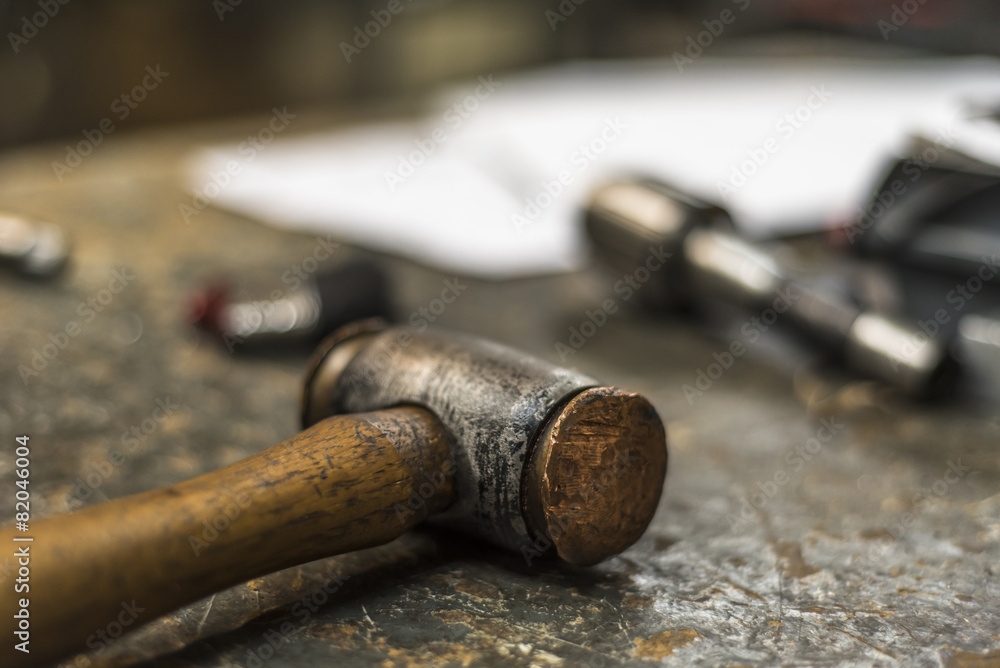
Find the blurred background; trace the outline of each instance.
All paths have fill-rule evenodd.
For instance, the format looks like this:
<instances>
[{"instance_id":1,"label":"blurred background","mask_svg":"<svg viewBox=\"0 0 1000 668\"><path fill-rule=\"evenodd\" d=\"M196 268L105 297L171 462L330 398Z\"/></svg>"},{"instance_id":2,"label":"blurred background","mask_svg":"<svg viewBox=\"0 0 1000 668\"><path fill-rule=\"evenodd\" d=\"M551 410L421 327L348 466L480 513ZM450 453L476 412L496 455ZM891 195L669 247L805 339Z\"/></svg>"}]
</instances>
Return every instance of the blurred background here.
<instances>
[{"instance_id":1,"label":"blurred background","mask_svg":"<svg viewBox=\"0 0 1000 668\"><path fill-rule=\"evenodd\" d=\"M297 0L282 3L204 2L121 2L98 0L82 5L55 3L59 11L33 34L31 19L41 10L38 2L10 0L0 3L0 19L8 46L0 55L0 76L6 96L0 112L0 146L73 135L107 113L108 102L133 86L138 63L169 63L178 76L171 86L142 105L128 118L128 127L215 118L282 105L347 105L376 100L406 100L443 82L490 72L498 73L572 59L599 59L668 56L686 46L687 37L703 29L701 22L734 5L730 0L659 2L589 0L570 4L573 20L551 22L543 13L559 11L559 2L452 0L411 0L391 26L391 35L374 43L349 67L339 44L352 38L354 28L371 20L370 12L385 9L386 2L328 2ZM941 54L996 54L1000 49L998 7L987 0L920 3L920 11L887 41L877 22L891 18L894 0L836 2L821 0L753 0L753 9L718 37L713 56L739 43L741 53L776 54L829 53L900 56L931 52Z\"/></svg>"},{"instance_id":2,"label":"blurred background","mask_svg":"<svg viewBox=\"0 0 1000 668\"><path fill-rule=\"evenodd\" d=\"M413 532L386 546L267 576L200 602L75 661L75 666L255 665L268 633L294 620L272 665L431 665L687 665L997 665L1000 586L1000 7L994 0L503 0L243 1L0 0L0 438L0 508L14 508L13 434L32 437L32 517L55 514L192 478L263 450L297 433L303 374L316 341L343 322L377 314L419 331L430 325L465 330L648 396L667 425L671 464L660 509L645 537L628 552L585 573L527 569L518 558L441 532ZM350 577L344 589L299 624L295 605L330 582L333 573ZM0 554L0 582L6 590L12 561Z\"/></svg>"}]
</instances>

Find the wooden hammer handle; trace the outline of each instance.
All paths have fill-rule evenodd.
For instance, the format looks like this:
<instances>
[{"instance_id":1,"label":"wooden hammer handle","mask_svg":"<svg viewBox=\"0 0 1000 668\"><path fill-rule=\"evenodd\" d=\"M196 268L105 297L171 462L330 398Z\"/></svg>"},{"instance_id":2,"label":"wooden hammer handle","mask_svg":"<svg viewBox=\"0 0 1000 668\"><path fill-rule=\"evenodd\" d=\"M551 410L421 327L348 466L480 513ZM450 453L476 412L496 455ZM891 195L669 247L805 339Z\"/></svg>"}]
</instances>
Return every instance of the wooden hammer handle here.
<instances>
[{"instance_id":1,"label":"wooden hammer handle","mask_svg":"<svg viewBox=\"0 0 1000 668\"><path fill-rule=\"evenodd\" d=\"M386 543L454 501L453 466L450 435L431 412L415 407L402 407L378 412L329 418L284 442L227 467L189 481L39 521L25 535L6 527L0 533L0 549L11 552L24 545L30 549L30 592L15 593L11 577L0 595L2 642L0 665L33 665L53 661L79 651L102 651L123 633L199 598L270 572L323 557ZM15 650L18 598L29 598L30 654ZM32 537L34 542L12 542L13 537Z\"/></svg>"}]
</instances>

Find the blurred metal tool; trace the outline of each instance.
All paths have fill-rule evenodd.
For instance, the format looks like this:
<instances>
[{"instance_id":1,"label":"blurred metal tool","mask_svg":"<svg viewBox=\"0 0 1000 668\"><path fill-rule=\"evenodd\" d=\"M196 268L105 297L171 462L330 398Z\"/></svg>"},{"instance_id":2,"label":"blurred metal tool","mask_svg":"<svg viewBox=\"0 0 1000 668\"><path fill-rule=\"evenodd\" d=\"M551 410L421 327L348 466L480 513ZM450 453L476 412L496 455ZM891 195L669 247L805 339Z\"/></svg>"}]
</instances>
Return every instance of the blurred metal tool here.
<instances>
[{"instance_id":1,"label":"blurred metal tool","mask_svg":"<svg viewBox=\"0 0 1000 668\"><path fill-rule=\"evenodd\" d=\"M59 274L65 267L69 258L70 246L68 239L60 228L50 223L33 221L18 215L0 212L0 264L6 265L24 276L35 278L48 278Z\"/></svg>"},{"instance_id":2,"label":"blurred metal tool","mask_svg":"<svg viewBox=\"0 0 1000 668\"><path fill-rule=\"evenodd\" d=\"M912 143L910 153L916 157L932 149L939 158L931 164L917 157L902 158L893 165L858 219L841 231L852 250L860 255L885 259L896 265L916 267L926 272L967 276L975 274L984 263L994 262L1000 251L1000 218L996 215L1000 202L1000 168L968 156L954 149L940 149L917 137Z\"/></svg>"},{"instance_id":3,"label":"blurred metal tool","mask_svg":"<svg viewBox=\"0 0 1000 668\"><path fill-rule=\"evenodd\" d=\"M269 348L279 344L312 345L337 328L352 321L374 317L388 318L390 310L387 279L382 269L372 260L358 259L320 273L292 287L286 285L266 292L258 299L233 300L231 286L226 281L219 281L196 293L190 306L189 319L195 324L214 334L232 351L238 348Z\"/></svg>"},{"instance_id":4,"label":"blurred metal tool","mask_svg":"<svg viewBox=\"0 0 1000 668\"><path fill-rule=\"evenodd\" d=\"M632 272L652 246L672 255L664 268L652 276L645 305L660 310L691 306L703 301L720 301L763 312L773 311L815 340L840 354L855 371L887 382L914 396L925 396L949 390L958 366L949 353L947 343L926 334L915 323L858 308L852 301L828 288L807 286L788 277L771 252L738 236L729 215L720 207L699 200L655 181L625 181L606 184L595 192L586 210L586 228L600 255L623 271Z\"/></svg>"},{"instance_id":5,"label":"blurred metal tool","mask_svg":"<svg viewBox=\"0 0 1000 668\"><path fill-rule=\"evenodd\" d=\"M977 378L981 385L996 397L1000 397L1000 311L964 315L959 321L956 342L957 352L961 360Z\"/></svg>"}]
</instances>

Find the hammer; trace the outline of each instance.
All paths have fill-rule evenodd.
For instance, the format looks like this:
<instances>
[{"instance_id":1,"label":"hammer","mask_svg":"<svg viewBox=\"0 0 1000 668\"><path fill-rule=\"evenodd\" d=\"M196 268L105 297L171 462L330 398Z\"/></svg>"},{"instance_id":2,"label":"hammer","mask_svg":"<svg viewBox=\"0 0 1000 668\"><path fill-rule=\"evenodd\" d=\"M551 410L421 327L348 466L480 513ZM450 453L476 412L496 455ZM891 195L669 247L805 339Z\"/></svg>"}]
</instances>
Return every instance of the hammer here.
<instances>
[{"instance_id":1,"label":"hammer","mask_svg":"<svg viewBox=\"0 0 1000 668\"><path fill-rule=\"evenodd\" d=\"M837 294L804 285L787 276L770 251L740 237L727 211L654 180L635 180L610 182L594 192L585 212L585 225L598 253L617 268L631 271L651 247L661 246L671 259L642 292L643 306L655 311L668 311L691 306L701 301L722 301L753 310L770 310L779 295L785 295L773 312L787 312L787 320L812 339L832 348L856 371L895 386L911 396L924 397L950 390L958 367L945 342L927 337L913 322L858 307Z\"/></svg>"},{"instance_id":2,"label":"hammer","mask_svg":"<svg viewBox=\"0 0 1000 668\"><path fill-rule=\"evenodd\" d=\"M345 326L319 346L306 377L302 405L303 431L286 441L222 469L185 482L34 522L25 534L8 527L0 531L5 553L25 548L28 590L15 594L11 585L0 597L4 641L0 653L5 667L53 661L87 648L99 652L122 633L216 591L274 571L332 555L388 543L427 518L521 554L529 564L545 555L578 566L592 565L624 550L643 534L659 502L667 465L664 424L643 396L600 385L591 378L489 342L454 333L385 327L381 322L366 321ZM25 638L30 654L14 649Z\"/></svg>"}]
</instances>

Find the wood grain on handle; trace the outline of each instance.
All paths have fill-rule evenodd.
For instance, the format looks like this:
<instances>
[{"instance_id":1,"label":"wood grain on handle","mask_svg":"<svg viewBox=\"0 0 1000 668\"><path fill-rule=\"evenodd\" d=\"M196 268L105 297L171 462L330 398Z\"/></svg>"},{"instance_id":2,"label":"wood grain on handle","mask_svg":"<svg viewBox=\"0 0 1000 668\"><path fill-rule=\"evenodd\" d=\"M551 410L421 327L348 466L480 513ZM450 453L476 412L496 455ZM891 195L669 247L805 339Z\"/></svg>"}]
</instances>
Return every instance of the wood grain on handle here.
<instances>
[{"instance_id":1,"label":"wood grain on handle","mask_svg":"<svg viewBox=\"0 0 1000 668\"><path fill-rule=\"evenodd\" d=\"M36 665L101 647L110 636L127 632L186 603L269 572L335 554L386 543L454 501L451 441L445 429L429 411L414 407L402 407L378 412L328 418L287 441L225 468L179 484L34 522L28 534L16 534L11 527L0 530L0 544L5 551L30 544L30 593L15 594L11 577L0 596L3 636L0 659L3 666ZM30 597L30 655L13 649L17 598ZM34 537L34 543L13 543L14 535Z\"/></svg>"}]
</instances>

